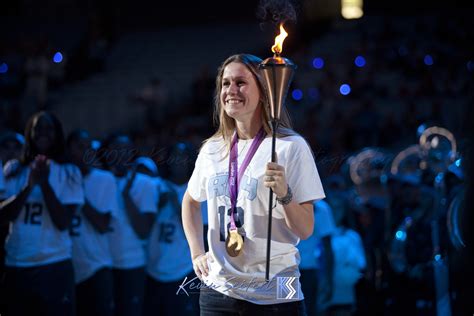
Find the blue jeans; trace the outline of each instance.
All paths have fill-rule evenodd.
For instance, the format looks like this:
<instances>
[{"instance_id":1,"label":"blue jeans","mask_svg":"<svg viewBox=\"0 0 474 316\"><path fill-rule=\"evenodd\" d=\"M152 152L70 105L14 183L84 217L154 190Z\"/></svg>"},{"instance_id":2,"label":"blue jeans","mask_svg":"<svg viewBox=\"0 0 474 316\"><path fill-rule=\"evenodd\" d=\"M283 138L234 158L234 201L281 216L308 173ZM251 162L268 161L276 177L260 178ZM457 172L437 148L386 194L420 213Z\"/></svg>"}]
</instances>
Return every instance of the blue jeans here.
<instances>
[{"instance_id":1,"label":"blue jeans","mask_svg":"<svg viewBox=\"0 0 474 316\"><path fill-rule=\"evenodd\" d=\"M248 302L248 301L236 299L218 292L207 287L202 287L200 290L200 296L199 300L200 306L200 315L203 316L264 316L268 315L275 316L286 316L290 315L295 316L306 316L304 301L293 301L286 303L266 305L259 305Z\"/></svg>"}]
</instances>

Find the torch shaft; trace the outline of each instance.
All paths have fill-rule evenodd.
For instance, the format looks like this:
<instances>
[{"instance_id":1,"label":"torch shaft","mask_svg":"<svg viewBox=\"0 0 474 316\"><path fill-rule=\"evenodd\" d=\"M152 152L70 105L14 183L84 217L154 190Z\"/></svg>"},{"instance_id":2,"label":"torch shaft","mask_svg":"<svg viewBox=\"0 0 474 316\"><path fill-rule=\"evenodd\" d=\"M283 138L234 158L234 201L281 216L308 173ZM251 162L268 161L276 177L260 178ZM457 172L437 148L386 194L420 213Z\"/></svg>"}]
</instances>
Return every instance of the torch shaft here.
<instances>
[{"instance_id":1,"label":"torch shaft","mask_svg":"<svg viewBox=\"0 0 474 316\"><path fill-rule=\"evenodd\" d=\"M268 283L269 279L270 261L271 239L272 220L273 200L273 191L270 187L269 194L269 209L268 220L267 241L266 264L266 268L265 279ZM275 157L276 149L276 132L278 124L277 120L273 119L271 122L272 126L272 142L271 159L271 163L276 161Z\"/></svg>"}]
</instances>

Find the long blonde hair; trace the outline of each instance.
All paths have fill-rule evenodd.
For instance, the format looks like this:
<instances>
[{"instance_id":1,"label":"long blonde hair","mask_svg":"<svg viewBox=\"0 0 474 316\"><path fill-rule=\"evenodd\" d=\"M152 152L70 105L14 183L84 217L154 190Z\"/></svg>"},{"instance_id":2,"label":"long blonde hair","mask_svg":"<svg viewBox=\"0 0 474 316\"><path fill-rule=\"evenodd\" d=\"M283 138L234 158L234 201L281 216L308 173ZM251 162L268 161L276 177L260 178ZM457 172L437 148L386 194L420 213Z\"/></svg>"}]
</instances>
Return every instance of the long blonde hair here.
<instances>
[{"instance_id":1,"label":"long blonde hair","mask_svg":"<svg viewBox=\"0 0 474 316\"><path fill-rule=\"evenodd\" d=\"M211 137L204 141L204 143L211 140L222 138L226 144L229 151L231 140L236 127L235 120L227 115L220 100L220 96L222 88L222 80L225 67L231 63L236 62L240 63L246 66L253 75L256 80L260 94L260 106L262 106L261 117L266 135L271 134L272 130L270 124L270 114L269 103L265 92L264 83L258 69L259 65L262 61L260 58L250 54L237 54L231 56L224 61L218 70L218 74L216 78L216 86L214 98L214 115L213 113L214 124L218 127L216 132ZM297 134L292 129L291 119L285 107L283 107L277 131L277 137L283 137Z\"/></svg>"}]
</instances>

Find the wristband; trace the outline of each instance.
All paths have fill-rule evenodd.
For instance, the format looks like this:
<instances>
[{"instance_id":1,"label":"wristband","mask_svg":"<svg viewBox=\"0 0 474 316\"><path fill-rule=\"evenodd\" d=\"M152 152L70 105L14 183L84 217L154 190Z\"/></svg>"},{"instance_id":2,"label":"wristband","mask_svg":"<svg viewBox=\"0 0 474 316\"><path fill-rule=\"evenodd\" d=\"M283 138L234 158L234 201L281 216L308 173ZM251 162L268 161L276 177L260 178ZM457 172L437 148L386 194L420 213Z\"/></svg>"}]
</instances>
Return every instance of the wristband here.
<instances>
[{"instance_id":1,"label":"wristband","mask_svg":"<svg viewBox=\"0 0 474 316\"><path fill-rule=\"evenodd\" d=\"M278 198L277 196L276 200L282 205L285 205L289 204L292 200L293 196L291 189L288 184L288 188L286 196L282 197L283 198Z\"/></svg>"}]
</instances>

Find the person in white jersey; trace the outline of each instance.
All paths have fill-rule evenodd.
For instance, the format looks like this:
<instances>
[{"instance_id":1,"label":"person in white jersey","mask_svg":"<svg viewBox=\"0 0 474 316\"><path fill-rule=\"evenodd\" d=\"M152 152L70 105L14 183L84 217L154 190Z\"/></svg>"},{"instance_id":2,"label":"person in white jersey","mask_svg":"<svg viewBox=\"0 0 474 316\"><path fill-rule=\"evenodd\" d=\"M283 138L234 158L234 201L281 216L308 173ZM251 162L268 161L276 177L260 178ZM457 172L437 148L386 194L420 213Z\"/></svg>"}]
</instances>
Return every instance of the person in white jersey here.
<instances>
[{"instance_id":1,"label":"person in white jersey","mask_svg":"<svg viewBox=\"0 0 474 316\"><path fill-rule=\"evenodd\" d=\"M359 279L363 277L363 272L367 265L366 261L365 252L362 240L358 232L350 228L350 215L346 201L347 197L339 192L334 192L328 196L328 202L331 206L336 226L336 231L332 236L331 242L334 255L334 265L333 294L330 299L326 304L325 316L349 316L354 314L356 303L355 286Z\"/></svg>"},{"instance_id":2,"label":"person in white jersey","mask_svg":"<svg viewBox=\"0 0 474 316\"><path fill-rule=\"evenodd\" d=\"M176 316L193 315L197 313L199 309L198 304L199 290L180 289L180 285L185 284L195 278L189 249L182 226L181 211L181 203L187 187L187 182L193 170L196 154L196 150L189 144L180 142L174 145L170 153L170 162L169 166L170 176L169 180L161 179L160 188L159 211L150 238L148 248L147 278L145 296L145 316L160 315L172 315Z\"/></svg>"},{"instance_id":3,"label":"person in white jersey","mask_svg":"<svg viewBox=\"0 0 474 316\"><path fill-rule=\"evenodd\" d=\"M25 140L23 135L11 131L7 131L0 135L0 160L2 160L5 166L7 162L13 159L20 159L22 152L23 147L25 143Z\"/></svg>"},{"instance_id":4,"label":"person in white jersey","mask_svg":"<svg viewBox=\"0 0 474 316\"><path fill-rule=\"evenodd\" d=\"M111 136L104 142L105 164L114 175L117 185L117 194L118 208L111 220L111 231L108 235L109 243L113 261L115 315L133 316L142 315L145 281L146 274L145 270L146 264L146 242L149 236L157 210L157 195L154 183L148 176L136 172L134 161L136 150L133 146L131 139L126 135L116 134Z\"/></svg>"},{"instance_id":5,"label":"person in white jersey","mask_svg":"<svg viewBox=\"0 0 474 316\"><path fill-rule=\"evenodd\" d=\"M5 200L5 191L4 172L13 165L19 165L19 161L24 143L25 142L24 137L20 134L8 130L0 134L0 201ZM0 245L3 245L10 229L8 224L2 225L0 223ZM5 252L3 247L0 247L0 276L4 274L4 270ZM0 315L2 312L2 306L5 306L4 301L6 297L4 293L4 288L0 277Z\"/></svg>"},{"instance_id":6,"label":"person in white jersey","mask_svg":"<svg viewBox=\"0 0 474 316\"><path fill-rule=\"evenodd\" d=\"M314 214L315 218L314 225L314 233L310 238L300 241L297 247L301 256L301 261L299 266L301 274L300 280L305 298L306 307L308 316L316 315L318 309L317 302L326 303L331 299L332 295L334 257L331 245L331 237L336 231L336 227L332 213L331 207L323 199L314 203ZM321 296L318 298L318 287L321 291ZM322 267L319 263L322 262Z\"/></svg>"},{"instance_id":7,"label":"person in white jersey","mask_svg":"<svg viewBox=\"0 0 474 316\"><path fill-rule=\"evenodd\" d=\"M73 263L75 274L77 311L77 315L98 316L112 316L114 312L113 291L112 258L107 235L110 231L111 218L118 208L116 183L113 174L107 171L92 167L94 160L94 152L91 147L91 138L88 132L84 130L75 130L67 137L67 147L71 162L78 166L82 174L85 202L82 208L77 211L73 218L70 233L73 243Z\"/></svg>"},{"instance_id":8,"label":"person in white jersey","mask_svg":"<svg viewBox=\"0 0 474 316\"><path fill-rule=\"evenodd\" d=\"M287 112L283 111L276 142L277 163L269 163L271 156L271 129L269 125L269 108L258 69L261 59L250 54L240 54L229 57L220 67L216 81L215 112L219 125L217 132L205 142L200 151L182 203L183 224L191 253L194 271L207 284L201 288L200 299L201 315L256 315L260 314L285 315L305 315L303 296L297 279L300 275L298 268L300 256L296 246L300 239L306 239L312 234L314 225L313 202L325 197L312 152L304 138L292 130ZM265 269L269 198L269 187L277 195L274 201L269 282L265 282ZM209 229L208 233L209 251L205 253L202 235L202 222L199 202L207 200ZM282 290L289 290L288 296L281 296Z\"/></svg>"},{"instance_id":9,"label":"person in white jersey","mask_svg":"<svg viewBox=\"0 0 474 316\"><path fill-rule=\"evenodd\" d=\"M10 232L5 242L6 256L5 262L6 268L5 284L8 289L8 315L74 315L75 301L73 268L71 260L71 242L68 231L74 211L84 203L84 193L81 185L82 179L79 169L74 165L65 163L64 152L65 148L63 132L61 124L55 116L47 112L39 112L30 117L25 130L25 145L21 160L21 168L14 168L14 172L5 175L7 199L0 204L0 223L10 222Z\"/></svg>"}]
</instances>

